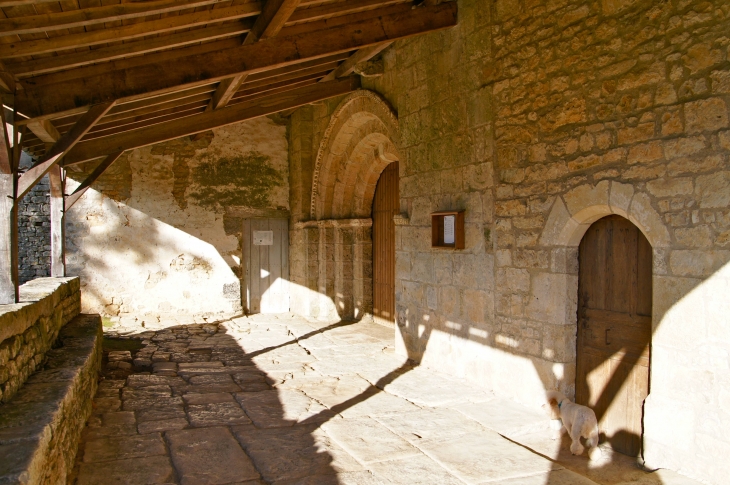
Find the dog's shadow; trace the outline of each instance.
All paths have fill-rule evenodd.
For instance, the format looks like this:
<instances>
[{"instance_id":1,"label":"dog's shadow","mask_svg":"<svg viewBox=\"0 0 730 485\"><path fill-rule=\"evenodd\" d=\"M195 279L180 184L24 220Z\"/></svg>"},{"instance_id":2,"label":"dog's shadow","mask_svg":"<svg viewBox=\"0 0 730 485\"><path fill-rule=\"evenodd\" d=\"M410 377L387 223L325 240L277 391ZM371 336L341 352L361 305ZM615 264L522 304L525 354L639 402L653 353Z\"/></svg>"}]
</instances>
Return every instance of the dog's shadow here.
<instances>
[{"instance_id":1,"label":"dog's shadow","mask_svg":"<svg viewBox=\"0 0 730 485\"><path fill-rule=\"evenodd\" d=\"M599 437L601 456L594 460L590 460L586 452L580 455L573 455L569 449L572 441L569 435L563 431L558 439L560 443L559 448L552 453L550 458L567 469L583 476L601 485L611 485L640 480L642 485L659 485L663 483L659 477L647 474L650 470L643 468L638 458L622 454L613 450L613 446L627 439L635 439L636 435L626 430L621 430L612 436L601 433ZM564 475L558 472L550 474L545 485L562 485L566 484ZM585 439L581 438L581 443L585 446Z\"/></svg>"}]
</instances>

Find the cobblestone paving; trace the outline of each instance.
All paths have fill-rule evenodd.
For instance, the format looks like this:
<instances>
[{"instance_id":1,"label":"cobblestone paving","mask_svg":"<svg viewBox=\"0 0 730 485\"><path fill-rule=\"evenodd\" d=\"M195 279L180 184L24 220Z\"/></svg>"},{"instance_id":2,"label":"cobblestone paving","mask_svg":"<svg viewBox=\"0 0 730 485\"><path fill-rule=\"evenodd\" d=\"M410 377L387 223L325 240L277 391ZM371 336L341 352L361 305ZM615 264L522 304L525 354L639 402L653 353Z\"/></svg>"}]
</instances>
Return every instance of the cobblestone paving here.
<instances>
[{"instance_id":1,"label":"cobblestone paving","mask_svg":"<svg viewBox=\"0 0 730 485\"><path fill-rule=\"evenodd\" d=\"M290 316L254 316L213 324L181 326L134 336L140 344L134 350L110 350L91 418L80 443L74 475L75 484L155 484L208 485L236 484L317 485L342 484L428 484L577 485L629 483L651 485L692 483L679 477L643 473L627 459L604 452L603 461L589 463L585 457L571 457L564 442L551 441L548 418L430 369L411 366L393 354L393 330L370 323L328 325Z\"/></svg>"}]
</instances>

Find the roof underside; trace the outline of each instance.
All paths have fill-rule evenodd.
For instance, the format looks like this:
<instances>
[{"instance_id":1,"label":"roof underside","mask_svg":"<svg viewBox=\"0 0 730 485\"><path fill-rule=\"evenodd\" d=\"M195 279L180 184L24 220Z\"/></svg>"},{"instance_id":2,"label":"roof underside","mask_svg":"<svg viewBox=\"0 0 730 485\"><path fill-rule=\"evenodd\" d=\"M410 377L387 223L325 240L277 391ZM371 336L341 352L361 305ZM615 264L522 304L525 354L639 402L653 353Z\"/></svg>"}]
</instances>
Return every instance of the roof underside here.
<instances>
[{"instance_id":1,"label":"roof underside","mask_svg":"<svg viewBox=\"0 0 730 485\"><path fill-rule=\"evenodd\" d=\"M395 40L452 26L456 23L456 3L402 0L266 0L266 4L250 0L150 0L134 1L104 0L0 0L0 78L9 90L15 90L14 104L20 116L15 120L28 128L22 137L24 150L39 156L74 127L94 105L112 103L63 158L66 166L129 149L194 133L260 115L279 111L358 89L358 78L350 76L356 63L370 58Z\"/></svg>"}]
</instances>

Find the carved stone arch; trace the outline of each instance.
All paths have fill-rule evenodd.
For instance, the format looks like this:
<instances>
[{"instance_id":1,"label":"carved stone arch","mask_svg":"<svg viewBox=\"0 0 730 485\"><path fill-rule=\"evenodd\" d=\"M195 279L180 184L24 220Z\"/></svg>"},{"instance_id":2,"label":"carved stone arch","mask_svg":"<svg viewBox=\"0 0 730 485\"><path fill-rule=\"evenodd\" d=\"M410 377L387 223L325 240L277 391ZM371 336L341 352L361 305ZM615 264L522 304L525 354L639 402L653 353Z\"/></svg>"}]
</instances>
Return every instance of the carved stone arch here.
<instances>
[{"instance_id":1,"label":"carved stone arch","mask_svg":"<svg viewBox=\"0 0 730 485\"><path fill-rule=\"evenodd\" d=\"M659 214L652 206L650 197L646 193L636 192L632 185L605 180L593 186L588 184L577 187L557 198L553 206L540 239L541 245L549 247L577 247L591 224L601 218L613 214L621 216L629 220L641 230L653 248L667 248L671 242L669 233Z\"/></svg>"},{"instance_id":2,"label":"carved stone arch","mask_svg":"<svg viewBox=\"0 0 730 485\"><path fill-rule=\"evenodd\" d=\"M369 217L375 188L379 175L388 164L401 158L397 147L400 142L400 137L397 118L389 104L373 91L361 90L346 97L335 110L325 131L318 151L314 170L310 214L312 219L319 220Z\"/></svg>"}]
</instances>

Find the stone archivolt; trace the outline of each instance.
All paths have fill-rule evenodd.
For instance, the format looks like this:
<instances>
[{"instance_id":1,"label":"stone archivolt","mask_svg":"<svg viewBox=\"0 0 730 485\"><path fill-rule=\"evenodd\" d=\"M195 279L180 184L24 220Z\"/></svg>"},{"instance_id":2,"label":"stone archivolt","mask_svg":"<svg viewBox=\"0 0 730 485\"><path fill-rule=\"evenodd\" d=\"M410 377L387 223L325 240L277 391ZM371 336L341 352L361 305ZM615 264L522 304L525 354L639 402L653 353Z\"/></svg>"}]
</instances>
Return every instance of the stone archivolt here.
<instances>
[{"instance_id":1,"label":"stone archivolt","mask_svg":"<svg viewBox=\"0 0 730 485\"><path fill-rule=\"evenodd\" d=\"M361 90L346 97L336 109L324 133L317 155L313 179L310 213L313 220L369 217L376 185L381 172L388 164L400 159L397 145L400 140L397 118L392 109L380 96L371 91Z\"/></svg>"}]
</instances>

